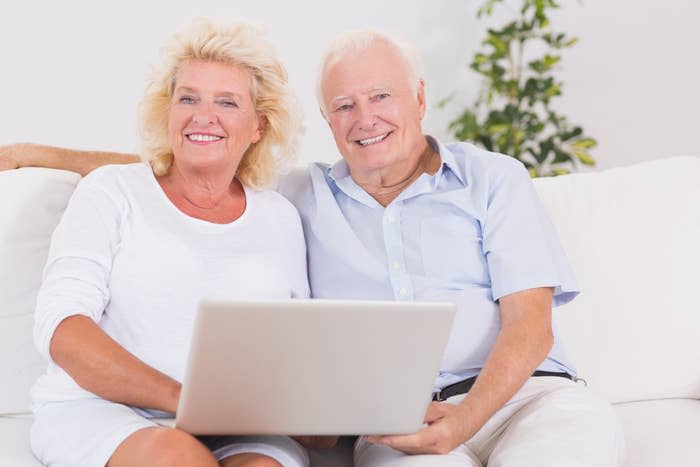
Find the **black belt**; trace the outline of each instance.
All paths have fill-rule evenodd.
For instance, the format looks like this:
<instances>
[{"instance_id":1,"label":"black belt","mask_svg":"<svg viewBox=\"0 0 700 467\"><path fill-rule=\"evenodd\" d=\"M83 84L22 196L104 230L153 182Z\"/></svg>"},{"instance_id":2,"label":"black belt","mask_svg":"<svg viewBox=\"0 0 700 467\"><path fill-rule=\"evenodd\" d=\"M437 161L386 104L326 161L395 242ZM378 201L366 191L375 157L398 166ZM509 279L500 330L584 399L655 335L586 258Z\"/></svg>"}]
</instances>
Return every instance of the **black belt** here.
<instances>
[{"instance_id":1,"label":"black belt","mask_svg":"<svg viewBox=\"0 0 700 467\"><path fill-rule=\"evenodd\" d=\"M467 393L471 389L477 378L476 376L470 378L447 386L440 391L433 394L432 401L443 401L454 396ZM573 381L573 376L565 372L553 372L536 370L531 376L535 377L545 376L562 377Z\"/></svg>"}]
</instances>

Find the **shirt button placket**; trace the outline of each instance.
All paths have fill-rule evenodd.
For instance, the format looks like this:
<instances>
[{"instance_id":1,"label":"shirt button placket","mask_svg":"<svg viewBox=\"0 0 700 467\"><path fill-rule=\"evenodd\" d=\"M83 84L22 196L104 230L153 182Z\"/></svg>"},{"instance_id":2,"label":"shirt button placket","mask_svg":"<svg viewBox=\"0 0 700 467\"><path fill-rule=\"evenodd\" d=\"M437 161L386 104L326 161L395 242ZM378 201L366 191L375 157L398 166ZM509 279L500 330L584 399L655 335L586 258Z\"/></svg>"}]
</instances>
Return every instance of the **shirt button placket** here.
<instances>
[{"instance_id":1,"label":"shirt button placket","mask_svg":"<svg viewBox=\"0 0 700 467\"><path fill-rule=\"evenodd\" d=\"M400 219L403 202L396 202L387 207L385 211L383 223L388 272L394 294L395 300L413 300L413 289L405 269L403 250L403 237L401 231L401 226Z\"/></svg>"}]
</instances>

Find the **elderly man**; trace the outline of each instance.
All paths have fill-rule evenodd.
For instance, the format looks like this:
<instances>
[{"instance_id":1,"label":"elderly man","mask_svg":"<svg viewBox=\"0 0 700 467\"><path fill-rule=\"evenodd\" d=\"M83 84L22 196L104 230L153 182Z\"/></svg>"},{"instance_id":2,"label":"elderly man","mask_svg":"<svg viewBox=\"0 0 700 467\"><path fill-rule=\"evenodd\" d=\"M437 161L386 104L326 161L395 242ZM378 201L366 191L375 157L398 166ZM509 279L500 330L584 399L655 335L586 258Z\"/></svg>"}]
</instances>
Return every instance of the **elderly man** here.
<instances>
[{"instance_id":1,"label":"elderly man","mask_svg":"<svg viewBox=\"0 0 700 467\"><path fill-rule=\"evenodd\" d=\"M459 307L422 431L411 435L360 437L354 451L357 466L615 466L621 463L623 441L612 407L592 397L583 385L574 382L576 374L552 328L552 307L572 300L578 293L567 259L522 164L506 156L489 153L465 143L443 144L422 133L421 123L426 107L420 60L410 47L384 34L368 30L340 35L331 45L322 62L318 86L319 103L343 159L332 166L314 164L281 180L280 190L299 208L307 241L310 283L314 297L401 300L451 301ZM30 146L21 165L45 165L85 172L103 163L134 161L133 156L74 152L60 149ZM3 164L14 166L10 153ZM23 148L15 146L3 149L6 153Z\"/></svg>"}]
</instances>

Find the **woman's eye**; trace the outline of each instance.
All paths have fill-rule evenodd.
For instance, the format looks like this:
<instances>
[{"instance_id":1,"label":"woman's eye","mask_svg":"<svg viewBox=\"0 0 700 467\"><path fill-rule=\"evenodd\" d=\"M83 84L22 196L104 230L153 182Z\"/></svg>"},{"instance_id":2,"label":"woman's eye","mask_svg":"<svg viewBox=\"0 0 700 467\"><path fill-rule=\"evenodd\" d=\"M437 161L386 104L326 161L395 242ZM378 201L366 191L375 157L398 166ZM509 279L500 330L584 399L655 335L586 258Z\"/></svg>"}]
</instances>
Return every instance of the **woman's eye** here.
<instances>
[{"instance_id":1,"label":"woman's eye","mask_svg":"<svg viewBox=\"0 0 700 467\"><path fill-rule=\"evenodd\" d=\"M179 103L186 104L191 104L195 102L195 100L193 97L189 96L181 96L178 100Z\"/></svg>"},{"instance_id":2,"label":"woman's eye","mask_svg":"<svg viewBox=\"0 0 700 467\"><path fill-rule=\"evenodd\" d=\"M375 99L380 100L382 100L389 97L389 93L380 93L375 96Z\"/></svg>"},{"instance_id":3,"label":"woman's eye","mask_svg":"<svg viewBox=\"0 0 700 467\"><path fill-rule=\"evenodd\" d=\"M238 107L237 103L234 101L230 100L226 100L224 101L220 101L220 104L225 107L229 107L233 108Z\"/></svg>"}]
</instances>

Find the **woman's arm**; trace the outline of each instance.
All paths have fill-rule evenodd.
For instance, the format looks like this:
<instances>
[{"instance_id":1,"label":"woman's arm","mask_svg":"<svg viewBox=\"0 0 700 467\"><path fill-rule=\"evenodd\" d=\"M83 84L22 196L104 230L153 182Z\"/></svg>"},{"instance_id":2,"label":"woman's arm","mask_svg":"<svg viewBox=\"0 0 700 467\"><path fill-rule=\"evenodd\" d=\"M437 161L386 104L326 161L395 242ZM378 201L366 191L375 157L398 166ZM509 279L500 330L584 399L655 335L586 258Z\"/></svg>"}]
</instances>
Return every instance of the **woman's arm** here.
<instances>
[{"instance_id":1,"label":"woman's arm","mask_svg":"<svg viewBox=\"0 0 700 467\"><path fill-rule=\"evenodd\" d=\"M122 244L127 205L117 188L118 179L114 170L87 176L79 183L53 235L41 286L38 292L35 316L34 336L39 352L64 369L81 387L106 399L125 404L176 412L180 387L178 382L146 364L107 334L97 323L101 322L106 307L113 298L110 283L114 259Z\"/></svg>"},{"instance_id":2,"label":"woman's arm","mask_svg":"<svg viewBox=\"0 0 700 467\"><path fill-rule=\"evenodd\" d=\"M105 399L133 406L156 409L176 413L181 384L170 377L147 365L125 349L102 330L91 318L81 315L74 315L63 320L56 329L50 342L50 354L55 363L62 367L81 387Z\"/></svg>"},{"instance_id":3,"label":"woman's arm","mask_svg":"<svg viewBox=\"0 0 700 467\"><path fill-rule=\"evenodd\" d=\"M25 167L41 167L59 169L76 172L84 176L98 167L109 164L122 164L138 162L140 158L133 154L93 151L86 151L47 146L30 143L19 143L0 147L0 171Z\"/></svg>"}]
</instances>

